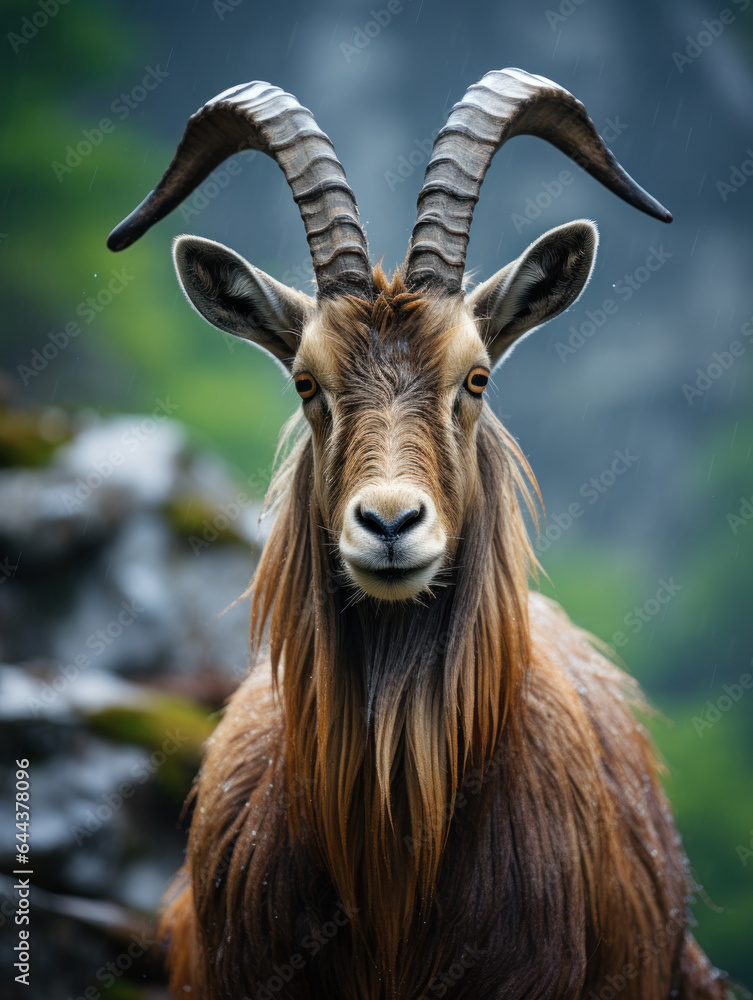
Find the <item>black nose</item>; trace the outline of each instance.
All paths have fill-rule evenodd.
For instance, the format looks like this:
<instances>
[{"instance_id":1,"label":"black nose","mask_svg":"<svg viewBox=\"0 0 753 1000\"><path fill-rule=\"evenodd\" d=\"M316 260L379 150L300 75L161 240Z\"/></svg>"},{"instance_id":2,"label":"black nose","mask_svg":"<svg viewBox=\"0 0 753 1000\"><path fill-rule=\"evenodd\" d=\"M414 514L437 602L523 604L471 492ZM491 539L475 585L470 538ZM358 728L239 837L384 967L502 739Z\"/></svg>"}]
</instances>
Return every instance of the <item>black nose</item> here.
<instances>
[{"instance_id":1,"label":"black nose","mask_svg":"<svg viewBox=\"0 0 753 1000\"><path fill-rule=\"evenodd\" d=\"M391 550L398 535L409 530L421 521L425 515L422 507L402 510L392 521L388 522L374 510L358 508L357 518L362 527L384 540Z\"/></svg>"}]
</instances>

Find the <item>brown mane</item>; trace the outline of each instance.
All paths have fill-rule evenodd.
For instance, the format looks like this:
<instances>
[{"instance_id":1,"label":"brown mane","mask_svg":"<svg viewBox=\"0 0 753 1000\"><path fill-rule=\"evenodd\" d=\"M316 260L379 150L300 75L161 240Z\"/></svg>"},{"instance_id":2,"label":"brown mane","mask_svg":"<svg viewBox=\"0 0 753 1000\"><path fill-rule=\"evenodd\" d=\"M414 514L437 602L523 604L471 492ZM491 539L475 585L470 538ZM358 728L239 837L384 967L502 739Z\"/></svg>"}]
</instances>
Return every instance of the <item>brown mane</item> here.
<instances>
[{"instance_id":1,"label":"brown mane","mask_svg":"<svg viewBox=\"0 0 753 1000\"><path fill-rule=\"evenodd\" d=\"M296 801L301 813L295 820L311 829L342 900L369 900L377 957L387 967L394 966L400 942L406 938L416 910L428 907L449 828L450 804L468 768L482 766L498 743L506 722L518 721L524 664L528 662L527 569L534 559L516 497L521 493L531 505L525 477L532 475L519 448L488 409L479 434L481 489L470 505L454 568L432 603L376 609L369 600L354 603L328 548L314 491L310 434L305 429L270 490L279 513L254 580L251 623L253 649L260 650L268 627L272 670L281 690L285 721L286 782L301 782L310 792ZM405 289L398 275L388 284L379 268L374 281L380 292L373 305L351 298L332 301L330 311L339 313L332 329L346 328L363 338L374 328L386 337L392 327L411 337L406 311L430 346L445 329L441 307ZM401 904L396 908L394 876L402 873ZM425 322L433 310L436 322Z\"/></svg>"}]
</instances>

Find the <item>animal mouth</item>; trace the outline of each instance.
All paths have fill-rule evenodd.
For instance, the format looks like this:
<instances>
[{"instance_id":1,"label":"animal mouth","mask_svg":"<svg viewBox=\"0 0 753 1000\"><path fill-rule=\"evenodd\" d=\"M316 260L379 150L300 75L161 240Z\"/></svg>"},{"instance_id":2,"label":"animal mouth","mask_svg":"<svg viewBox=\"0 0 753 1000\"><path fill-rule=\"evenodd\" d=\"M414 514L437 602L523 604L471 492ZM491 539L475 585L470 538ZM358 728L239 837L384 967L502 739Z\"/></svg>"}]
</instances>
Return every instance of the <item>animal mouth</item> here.
<instances>
[{"instance_id":1,"label":"animal mouth","mask_svg":"<svg viewBox=\"0 0 753 1000\"><path fill-rule=\"evenodd\" d=\"M402 600L414 597L428 588L441 564L443 557L439 556L419 564L405 566L400 564L383 566L365 565L353 560L344 560L346 568L356 585L367 594L385 600Z\"/></svg>"},{"instance_id":2,"label":"animal mouth","mask_svg":"<svg viewBox=\"0 0 753 1000\"><path fill-rule=\"evenodd\" d=\"M380 569L369 571L380 579L385 581L402 580L404 577L412 572L419 571L426 567L417 567L414 569L402 569L390 567L391 568Z\"/></svg>"}]
</instances>

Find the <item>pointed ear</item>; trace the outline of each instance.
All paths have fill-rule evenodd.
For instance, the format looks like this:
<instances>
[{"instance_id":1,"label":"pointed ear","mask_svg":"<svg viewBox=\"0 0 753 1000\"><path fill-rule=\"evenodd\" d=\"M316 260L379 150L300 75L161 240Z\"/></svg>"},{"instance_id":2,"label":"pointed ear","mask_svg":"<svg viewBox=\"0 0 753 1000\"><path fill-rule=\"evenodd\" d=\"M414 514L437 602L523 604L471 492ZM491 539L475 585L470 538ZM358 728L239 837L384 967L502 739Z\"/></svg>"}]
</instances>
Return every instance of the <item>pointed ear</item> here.
<instances>
[{"instance_id":1,"label":"pointed ear","mask_svg":"<svg viewBox=\"0 0 753 1000\"><path fill-rule=\"evenodd\" d=\"M312 298L279 282L244 260L240 255L216 242L192 236L180 236L174 242L173 255L178 279L189 302L210 324L226 332L249 341L270 353L289 370L298 347L303 326L316 304Z\"/></svg>"},{"instance_id":2,"label":"pointed ear","mask_svg":"<svg viewBox=\"0 0 753 1000\"><path fill-rule=\"evenodd\" d=\"M473 313L482 336L494 364L525 334L561 313L576 301L590 277L598 244L598 234L595 224L584 219L551 230L530 245L522 255L468 294L466 301Z\"/></svg>"}]
</instances>

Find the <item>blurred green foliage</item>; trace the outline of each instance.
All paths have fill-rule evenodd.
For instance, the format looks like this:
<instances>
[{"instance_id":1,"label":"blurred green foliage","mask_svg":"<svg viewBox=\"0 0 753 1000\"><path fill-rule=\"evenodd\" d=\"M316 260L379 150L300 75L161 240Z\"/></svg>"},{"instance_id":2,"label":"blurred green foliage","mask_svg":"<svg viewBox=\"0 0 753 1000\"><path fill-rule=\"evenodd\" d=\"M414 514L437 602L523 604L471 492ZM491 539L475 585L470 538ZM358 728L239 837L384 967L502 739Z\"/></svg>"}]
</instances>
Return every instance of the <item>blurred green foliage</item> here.
<instances>
[{"instance_id":1,"label":"blurred green foliage","mask_svg":"<svg viewBox=\"0 0 753 1000\"><path fill-rule=\"evenodd\" d=\"M267 481L278 429L295 405L278 367L261 353L212 329L186 305L173 274L167 237L160 231L118 256L105 248L106 233L119 219L118 213L139 203L169 161L174 151L156 136L145 137L137 110L122 122L108 110L123 88L118 77L129 64L133 28L117 21L114 10L83 2L61 8L54 32L51 24L11 60L4 59L8 102L0 130L3 172L8 189L2 220L0 286L7 322L0 357L7 378L0 392L65 406L89 405L103 413L118 410L150 412L166 396L178 407L174 414L249 474ZM108 115L116 126L79 164L63 174L52 163L66 164L66 148L84 140L83 128L92 130ZM49 342L47 333L63 334L66 323L75 323L81 331L40 373L33 370L32 356ZM123 288L107 304L90 307L86 301L106 289L114 274L121 274ZM16 1L5 5L6 22L21 22L28 5ZM282 271L283 263L271 259L259 263L272 273ZM65 79L65 98L60 93L60 80Z\"/></svg>"}]
</instances>

